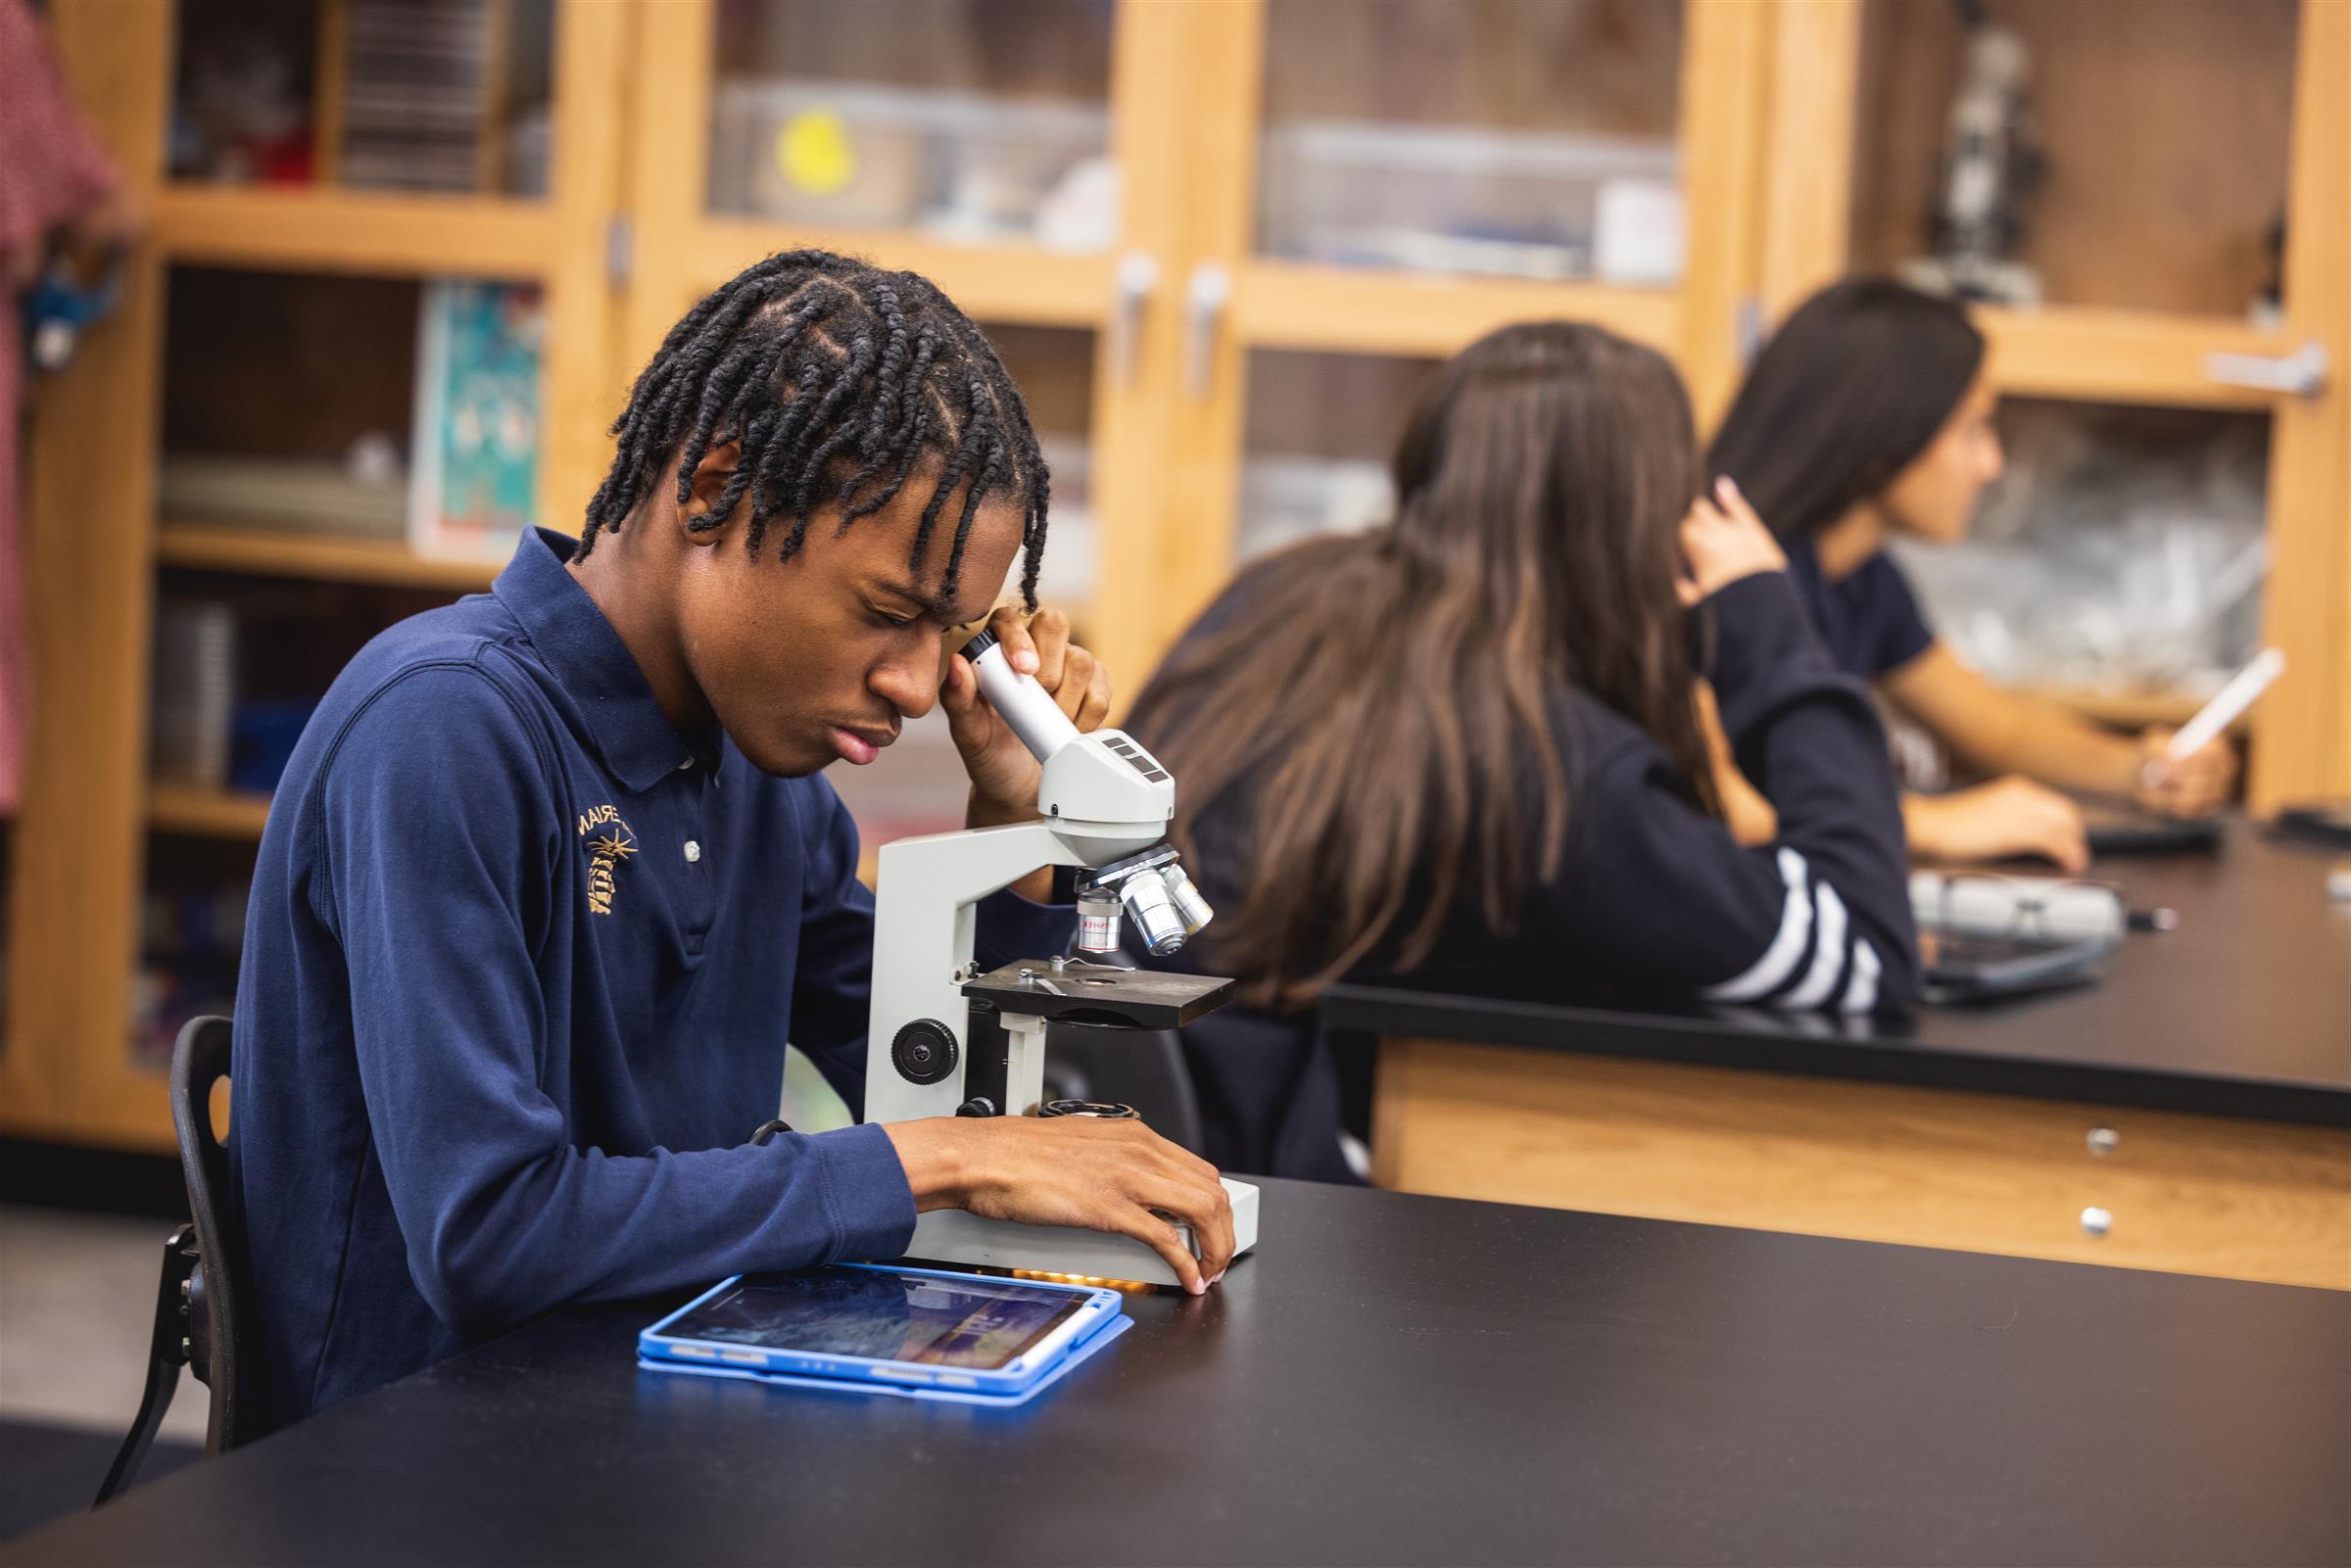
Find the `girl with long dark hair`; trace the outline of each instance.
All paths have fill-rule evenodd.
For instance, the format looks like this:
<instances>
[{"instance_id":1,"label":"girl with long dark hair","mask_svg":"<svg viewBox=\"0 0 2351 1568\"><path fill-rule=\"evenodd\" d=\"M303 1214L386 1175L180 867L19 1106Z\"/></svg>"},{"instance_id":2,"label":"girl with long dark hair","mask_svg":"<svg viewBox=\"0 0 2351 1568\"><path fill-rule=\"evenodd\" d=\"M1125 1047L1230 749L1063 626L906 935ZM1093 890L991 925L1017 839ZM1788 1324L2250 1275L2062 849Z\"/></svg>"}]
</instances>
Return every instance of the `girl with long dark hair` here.
<instances>
[{"instance_id":1,"label":"girl with long dark hair","mask_svg":"<svg viewBox=\"0 0 2351 1568\"><path fill-rule=\"evenodd\" d=\"M1244 999L1185 1032L1213 1159L1233 1169L1341 1179L1337 1071L1313 1030L1313 999L1342 974L1403 974L1459 989L1564 994L1608 988L1852 1013L1904 1002L1917 978L1898 812L1881 726L1860 685L1837 673L1787 576L1777 545L1731 486L1705 499L1690 412L1678 376L1658 355L1591 326L1550 322L1502 328L1442 368L1395 450L1396 517L1370 535L1312 541L1249 566L1187 633L1139 697L1129 725L1181 780L1176 835L1219 915L1188 961L1240 979ZM1737 762L1778 807L1776 841L1745 849L1724 827L1695 700L1700 677L1709 677Z\"/></svg>"},{"instance_id":2,"label":"girl with long dark hair","mask_svg":"<svg viewBox=\"0 0 2351 1568\"><path fill-rule=\"evenodd\" d=\"M2226 801L2235 774L2234 750L2220 740L2176 763L2165 757L2168 729L2122 736L2057 707L2002 690L1969 669L1928 628L1904 575L1883 547L1895 536L1944 544L1963 538L1983 489L2001 474L2002 456L1992 418L1997 399L1984 370L1985 341L1961 307L1888 279L1849 279L1819 292L1793 313L1758 356L1711 445L1711 471L1732 477L1781 538L1795 579L1832 653L1847 673L1873 683L1990 784L1938 795L1904 797L1910 847L1923 857L1954 862L2035 853L2078 871L2088 859L2080 810L2056 788L2132 797L2143 808L2173 816L2206 815Z\"/></svg>"}]
</instances>

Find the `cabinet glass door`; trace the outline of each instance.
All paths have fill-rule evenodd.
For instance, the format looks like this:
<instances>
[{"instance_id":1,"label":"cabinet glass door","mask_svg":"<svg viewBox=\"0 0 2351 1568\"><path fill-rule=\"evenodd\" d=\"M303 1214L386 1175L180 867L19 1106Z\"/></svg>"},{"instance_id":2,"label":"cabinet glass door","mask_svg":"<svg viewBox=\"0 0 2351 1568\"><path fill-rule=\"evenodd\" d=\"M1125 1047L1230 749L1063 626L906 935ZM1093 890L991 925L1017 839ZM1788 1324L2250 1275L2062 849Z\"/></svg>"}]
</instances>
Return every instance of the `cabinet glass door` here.
<instances>
[{"instance_id":1,"label":"cabinet glass door","mask_svg":"<svg viewBox=\"0 0 2351 1568\"><path fill-rule=\"evenodd\" d=\"M2087 307L2236 318L2266 325L2278 320L2293 127L2296 45L2303 8L2297 0L2133 0L2133 4L1990 4L1985 24L1969 28L1959 5L1870 0L1861 21L1849 261L1858 270L1900 273L1999 304Z\"/></svg>"},{"instance_id":2,"label":"cabinet glass door","mask_svg":"<svg viewBox=\"0 0 2351 1568\"><path fill-rule=\"evenodd\" d=\"M1256 223L1259 255L1355 268L1669 286L1682 272L1681 166L1677 140L1684 13L1672 0L1267 0Z\"/></svg>"},{"instance_id":3,"label":"cabinet glass door","mask_svg":"<svg viewBox=\"0 0 2351 1568\"><path fill-rule=\"evenodd\" d=\"M708 202L712 213L762 218L817 230L893 231L961 244L1032 244L1073 253L1106 251L1117 233L1118 180L1110 161L1109 89L1113 7L1093 0L723 0L718 9L710 63Z\"/></svg>"}]
</instances>

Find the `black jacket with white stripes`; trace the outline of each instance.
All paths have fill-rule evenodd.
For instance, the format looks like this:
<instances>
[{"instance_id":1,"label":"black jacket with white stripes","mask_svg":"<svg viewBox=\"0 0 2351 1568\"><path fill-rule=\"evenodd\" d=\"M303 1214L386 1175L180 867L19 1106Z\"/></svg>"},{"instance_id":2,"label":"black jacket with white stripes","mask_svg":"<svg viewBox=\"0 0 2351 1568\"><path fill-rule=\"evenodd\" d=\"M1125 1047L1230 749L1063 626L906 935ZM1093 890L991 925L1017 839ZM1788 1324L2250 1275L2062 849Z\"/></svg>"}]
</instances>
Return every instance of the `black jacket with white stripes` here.
<instances>
[{"instance_id":1,"label":"black jacket with white stripes","mask_svg":"<svg viewBox=\"0 0 2351 1568\"><path fill-rule=\"evenodd\" d=\"M1767 846L1742 848L1722 823L1694 806L1677 768L1644 731L1583 691L1562 693L1554 717L1573 780L1567 851L1556 878L1532 889L1513 931L1497 938L1466 911L1406 982L1421 987L1553 999L1644 998L1852 1013L1901 1008L1915 996L1919 973L1897 796L1879 717L1860 684L1837 672L1787 575L1772 571L1734 582L1705 602L1714 656L1708 661L1722 723L1742 770L1778 811L1778 837ZM1347 1180L1338 1149L1340 1075L1309 1014L1278 1016L1232 1005L1184 1030L1184 1047L1207 1128L1205 1155L1224 1169ZM1250 792L1239 788L1195 825L1199 851L1190 869L1213 904L1239 896ZM1245 573L1211 618L1253 586Z\"/></svg>"}]
</instances>

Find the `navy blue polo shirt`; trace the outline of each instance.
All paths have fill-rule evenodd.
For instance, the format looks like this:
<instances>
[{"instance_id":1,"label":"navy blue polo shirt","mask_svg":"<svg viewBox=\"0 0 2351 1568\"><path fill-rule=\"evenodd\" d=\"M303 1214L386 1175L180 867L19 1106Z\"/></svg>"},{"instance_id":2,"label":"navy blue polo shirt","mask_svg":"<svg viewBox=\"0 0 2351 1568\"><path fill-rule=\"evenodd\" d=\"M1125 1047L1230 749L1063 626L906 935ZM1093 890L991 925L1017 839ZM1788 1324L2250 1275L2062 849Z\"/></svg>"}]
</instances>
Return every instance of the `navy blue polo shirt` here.
<instances>
[{"instance_id":1,"label":"navy blue polo shirt","mask_svg":"<svg viewBox=\"0 0 2351 1568\"><path fill-rule=\"evenodd\" d=\"M779 1106L786 1040L805 1049L854 1107L861 1099L873 923L852 823L827 780L766 778L719 736L691 740L668 724L622 641L562 564L574 542L544 530L526 538L491 592L400 623L370 642L335 682L305 733L274 799L254 881L235 1014L230 1193L250 1239L244 1305L254 1324L243 1392L263 1430L384 1383L564 1303L676 1290L737 1272L900 1254L916 1215L904 1171L879 1126L744 1142ZM978 946L984 966L1065 950L1072 916L1004 893L984 906Z\"/></svg>"},{"instance_id":2,"label":"navy blue polo shirt","mask_svg":"<svg viewBox=\"0 0 2351 1568\"><path fill-rule=\"evenodd\" d=\"M1884 549L1874 553L1852 573L1833 582L1825 577L1810 538L1783 539L1789 573L1839 671L1865 681L1873 680L1914 660L1932 645L1936 639L1899 565Z\"/></svg>"}]
</instances>

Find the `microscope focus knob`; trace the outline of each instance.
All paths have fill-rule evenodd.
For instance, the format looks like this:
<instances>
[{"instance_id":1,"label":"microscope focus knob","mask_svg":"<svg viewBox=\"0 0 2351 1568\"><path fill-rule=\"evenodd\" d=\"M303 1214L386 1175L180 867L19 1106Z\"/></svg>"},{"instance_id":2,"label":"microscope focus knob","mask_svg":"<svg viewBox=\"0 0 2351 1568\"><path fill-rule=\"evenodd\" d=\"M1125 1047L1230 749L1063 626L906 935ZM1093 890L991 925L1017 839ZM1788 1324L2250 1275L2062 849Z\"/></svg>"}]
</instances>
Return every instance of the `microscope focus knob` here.
<instances>
[{"instance_id":1,"label":"microscope focus knob","mask_svg":"<svg viewBox=\"0 0 2351 1568\"><path fill-rule=\"evenodd\" d=\"M903 1025L892 1039L891 1060L899 1073L909 1081L922 1085L935 1084L946 1078L954 1071L957 1061L957 1047L954 1033L944 1024L933 1019L920 1019Z\"/></svg>"}]
</instances>

